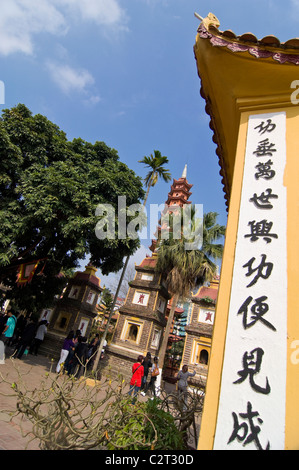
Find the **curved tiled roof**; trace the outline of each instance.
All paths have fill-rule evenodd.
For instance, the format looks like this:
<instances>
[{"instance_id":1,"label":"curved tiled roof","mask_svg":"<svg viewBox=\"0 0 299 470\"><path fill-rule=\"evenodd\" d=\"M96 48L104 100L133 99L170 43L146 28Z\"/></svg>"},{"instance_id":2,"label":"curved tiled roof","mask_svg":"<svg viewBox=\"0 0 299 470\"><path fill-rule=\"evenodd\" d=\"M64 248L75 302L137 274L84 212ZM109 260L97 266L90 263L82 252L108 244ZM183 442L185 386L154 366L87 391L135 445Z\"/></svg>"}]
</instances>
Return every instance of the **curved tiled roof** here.
<instances>
[{"instance_id":1,"label":"curved tiled roof","mask_svg":"<svg viewBox=\"0 0 299 470\"><path fill-rule=\"evenodd\" d=\"M268 35L259 40L253 33L245 33L238 36L232 30L220 31L217 26L216 18L214 17L216 19L208 21L204 20L199 26L198 31L199 36L204 39L209 39L213 46L226 47L233 52L247 52L258 58L266 58L271 57L281 63L289 62L298 65L299 63L299 38L294 38L282 43L281 43L279 39L273 35Z\"/></svg>"},{"instance_id":2,"label":"curved tiled roof","mask_svg":"<svg viewBox=\"0 0 299 470\"><path fill-rule=\"evenodd\" d=\"M260 39L250 32L240 35L236 35L232 30L221 31L217 28L220 26L219 20L211 12L207 17L201 21L197 31L200 38L209 41L213 47L223 47L234 53L242 53L247 52L254 57L258 59L266 59L271 58L281 64L299 65L299 38L290 39L285 42L281 42L278 38L273 35L268 35ZM220 140L217 134L217 130L214 124L213 113L211 104L201 85L200 93L206 104L205 111L211 117L209 125L213 133L213 142L217 145L216 152L218 157L220 168L220 174L222 178L223 189L225 194L226 206L228 207L230 195L230 190L225 169L223 153ZM199 15L194 15L200 18Z\"/></svg>"},{"instance_id":3,"label":"curved tiled roof","mask_svg":"<svg viewBox=\"0 0 299 470\"><path fill-rule=\"evenodd\" d=\"M198 299L196 300L201 300L207 297L208 297L215 301L217 300L218 293L218 289L217 288L213 288L204 286L200 288L197 294L192 297L192 300Z\"/></svg>"},{"instance_id":4,"label":"curved tiled roof","mask_svg":"<svg viewBox=\"0 0 299 470\"><path fill-rule=\"evenodd\" d=\"M79 280L86 282L91 282L89 283L96 285L94 286L100 287L100 279L97 277L83 272L79 272L79 271L75 273L74 279Z\"/></svg>"},{"instance_id":5,"label":"curved tiled roof","mask_svg":"<svg viewBox=\"0 0 299 470\"><path fill-rule=\"evenodd\" d=\"M100 279L96 275L97 268L91 265L87 265L84 272L80 271L77 271L74 275L74 279L93 284L102 290L100 286Z\"/></svg>"},{"instance_id":6,"label":"curved tiled roof","mask_svg":"<svg viewBox=\"0 0 299 470\"><path fill-rule=\"evenodd\" d=\"M146 255L146 256L143 260L138 267L142 268L147 267L155 268L157 262L157 258L156 256L152 256Z\"/></svg>"}]
</instances>

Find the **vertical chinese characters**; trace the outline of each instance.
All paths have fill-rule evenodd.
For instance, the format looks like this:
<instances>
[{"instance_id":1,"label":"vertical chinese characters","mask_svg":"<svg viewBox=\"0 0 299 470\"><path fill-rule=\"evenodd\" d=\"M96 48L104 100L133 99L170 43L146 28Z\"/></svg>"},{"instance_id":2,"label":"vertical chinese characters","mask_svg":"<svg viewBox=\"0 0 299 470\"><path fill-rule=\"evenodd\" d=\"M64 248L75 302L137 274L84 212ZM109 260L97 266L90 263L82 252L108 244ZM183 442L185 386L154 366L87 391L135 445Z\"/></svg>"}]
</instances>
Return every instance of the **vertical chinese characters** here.
<instances>
[{"instance_id":1,"label":"vertical chinese characters","mask_svg":"<svg viewBox=\"0 0 299 470\"><path fill-rule=\"evenodd\" d=\"M283 314L286 303L286 291L284 281L280 282L282 272L286 271L284 254L286 250L286 193L283 184L283 175L286 162L285 113L249 116L236 247L230 301L218 416L214 445L214 449L258 449L283 448L284 438L284 410L279 410L280 427L272 425L273 417L270 412L284 392L286 345L286 320ZM274 369L274 364L279 364L279 370Z\"/></svg>"}]
</instances>

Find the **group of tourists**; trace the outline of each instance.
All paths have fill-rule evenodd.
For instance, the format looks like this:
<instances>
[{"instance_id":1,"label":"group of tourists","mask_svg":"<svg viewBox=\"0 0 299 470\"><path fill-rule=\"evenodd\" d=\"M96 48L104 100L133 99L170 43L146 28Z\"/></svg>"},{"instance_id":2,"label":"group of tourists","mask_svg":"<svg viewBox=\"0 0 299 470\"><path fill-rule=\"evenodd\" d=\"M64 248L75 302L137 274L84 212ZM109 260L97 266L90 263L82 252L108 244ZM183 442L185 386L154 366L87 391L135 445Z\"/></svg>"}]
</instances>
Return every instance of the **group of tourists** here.
<instances>
[{"instance_id":1,"label":"group of tourists","mask_svg":"<svg viewBox=\"0 0 299 470\"><path fill-rule=\"evenodd\" d=\"M151 391L152 399L160 395L161 383L161 370L158 364L158 357L155 356L152 363L151 354L149 351L146 356L139 355L136 362L132 365L132 376L130 382L129 395L133 397L132 403L135 403L137 394L141 393L142 396L146 396L148 391ZM195 377L196 371L192 373L188 371L188 366L184 364L182 368L178 373L176 378L178 385L178 390L183 396L186 394L188 386L188 381L189 377ZM150 381L147 380L150 372Z\"/></svg>"},{"instance_id":2,"label":"group of tourists","mask_svg":"<svg viewBox=\"0 0 299 470\"><path fill-rule=\"evenodd\" d=\"M11 356L21 359L23 355L32 354L37 355L40 347L46 335L48 322L45 320L38 322L33 318L27 317L12 310L0 314L0 364L5 362L5 347L12 347L14 350ZM56 367L56 373L65 373L78 378L82 375L84 371L92 368L100 345L100 338L97 333L88 343L86 336L82 336L81 330L71 331L64 340L60 353L60 357ZM136 362L132 365L132 376L130 382L129 393L133 398L134 404L138 393L145 397L151 391L152 398L160 396L162 370L159 368L158 359L156 356L152 359L150 351L145 356L139 355ZM186 393L188 384L187 383L188 378L195 376L195 371L192 373L188 372L188 366L184 365L177 375L178 387L179 392ZM104 348L101 353L101 358L104 352ZM105 340L104 347L108 344Z\"/></svg>"},{"instance_id":3,"label":"group of tourists","mask_svg":"<svg viewBox=\"0 0 299 470\"><path fill-rule=\"evenodd\" d=\"M144 396L150 390L152 394L152 398L159 396L160 392L161 376L157 357L154 357L153 362L152 361L150 352L148 352L146 357L139 355L136 362L132 365L132 376L130 382L129 395L133 396L133 403L135 403L136 397L139 392ZM146 381L150 372L150 378L149 382ZM157 381L158 376L159 380Z\"/></svg>"},{"instance_id":4,"label":"group of tourists","mask_svg":"<svg viewBox=\"0 0 299 470\"><path fill-rule=\"evenodd\" d=\"M100 338L98 333L90 342L87 341L87 337L82 335L80 329L75 332L71 330L63 342L59 360L56 367L56 373L65 373L78 379L87 370L92 369L100 344ZM101 358L104 352L104 348L101 353ZM106 339L103 346L107 345Z\"/></svg>"},{"instance_id":5,"label":"group of tourists","mask_svg":"<svg viewBox=\"0 0 299 470\"><path fill-rule=\"evenodd\" d=\"M47 327L48 323L45 319L39 322L35 319L24 315L11 309L4 313L0 313L0 363L4 363L5 357L5 351L6 347L12 347L14 350L11 356L21 359L24 354L30 353L36 355L38 354L39 348L43 341L47 332Z\"/></svg>"},{"instance_id":6,"label":"group of tourists","mask_svg":"<svg viewBox=\"0 0 299 470\"><path fill-rule=\"evenodd\" d=\"M11 348L9 356L20 359L28 354L38 355L39 349L45 338L47 332L48 320L37 321L34 317L27 316L12 309L8 309L5 313L0 313L0 364L5 364L5 355L7 347ZM87 343L87 336L82 336L82 332L78 329L77 332L71 331L65 339L60 352L60 357L56 367L56 372L59 373L62 371L79 378L85 369L92 369L97 351L100 345L100 339L98 334ZM102 349L101 358L103 357L104 349ZM104 347L108 344L105 340Z\"/></svg>"}]
</instances>

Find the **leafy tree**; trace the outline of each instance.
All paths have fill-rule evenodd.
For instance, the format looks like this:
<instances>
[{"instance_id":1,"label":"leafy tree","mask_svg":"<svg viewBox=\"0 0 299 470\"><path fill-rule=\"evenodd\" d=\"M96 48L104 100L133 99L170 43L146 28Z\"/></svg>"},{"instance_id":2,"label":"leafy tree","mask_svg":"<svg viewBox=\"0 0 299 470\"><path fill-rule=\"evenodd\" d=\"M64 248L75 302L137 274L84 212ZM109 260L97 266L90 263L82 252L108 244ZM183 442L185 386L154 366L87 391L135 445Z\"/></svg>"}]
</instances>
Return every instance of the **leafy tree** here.
<instances>
[{"instance_id":1,"label":"leafy tree","mask_svg":"<svg viewBox=\"0 0 299 470\"><path fill-rule=\"evenodd\" d=\"M79 261L89 254L91 263L101 269L102 273L116 272L123 266L123 258L133 253L139 247L139 240L123 239L98 239L95 234L95 229L98 218L95 213L98 204L109 203L116 209L119 196L126 196L127 206L140 201L144 196L141 179L120 160L117 151L98 141L92 144L79 138L68 141L65 133L45 117L39 114L33 116L30 110L22 103L11 109L4 109L0 121L0 279L13 288L8 295L14 297L16 290L16 266L23 262L47 258L41 276L35 275L31 283L22 289L24 298L26 291L32 290L36 293L40 291L39 305L49 299L45 290L46 286L58 284L62 280L57 277L62 269L68 270L79 266Z\"/></svg>"},{"instance_id":2,"label":"leafy tree","mask_svg":"<svg viewBox=\"0 0 299 470\"><path fill-rule=\"evenodd\" d=\"M101 298L101 304L103 304L104 310L105 312L110 310L111 307L113 302L113 297L111 293L110 289L109 289L105 287L102 293Z\"/></svg>"},{"instance_id":3,"label":"leafy tree","mask_svg":"<svg viewBox=\"0 0 299 470\"><path fill-rule=\"evenodd\" d=\"M203 235L202 245L200 249L196 249L186 250L186 244L191 240L187 240L181 232L181 239L175 239L172 235L171 227L173 222L170 222L169 239L159 240L157 253L158 254L156 270L164 275L169 293L172 295L172 303L159 354L159 362L163 368L170 330L173 322L174 314L179 299L187 297L197 284L203 283L212 279L216 272L217 267L211 257L215 260L221 259L223 250L223 245L215 242L225 234L225 227L216 224L217 213L204 214L202 235ZM191 224L196 224L194 208L191 212Z\"/></svg>"}]
</instances>

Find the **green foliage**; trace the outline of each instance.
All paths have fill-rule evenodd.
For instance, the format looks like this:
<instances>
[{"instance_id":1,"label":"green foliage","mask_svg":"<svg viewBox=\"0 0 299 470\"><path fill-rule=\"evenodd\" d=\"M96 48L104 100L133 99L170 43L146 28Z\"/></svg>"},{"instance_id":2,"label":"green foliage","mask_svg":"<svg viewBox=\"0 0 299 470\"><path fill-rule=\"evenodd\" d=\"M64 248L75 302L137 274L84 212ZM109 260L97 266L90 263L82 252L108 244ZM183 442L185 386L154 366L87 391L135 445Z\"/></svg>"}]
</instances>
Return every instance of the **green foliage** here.
<instances>
[{"instance_id":1,"label":"green foliage","mask_svg":"<svg viewBox=\"0 0 299 470\"><path fill-rule=\"evenodd\" d=\"M208 296L204 297L201 300L201 301L206 303L207 304L211 304L215 305L216 303L216 301Z\"/></svg>"},{"instance_id":2,"label":"green foliage","mask_svg":"<svg viewBox=\"0 0 299 470\"><path fill-rule=\"evenodd\" d=\"M182 218L180 211L177 217L174 213L170 219L170 223L169 238L158 240L158 257L156 265L156 271L161 273L166 276L166 281L169 292L173 295L177 293L180 297L188 296L190 292L195 286L211 280L215 274L217 267L214 260L221 259L223 251L223 244L215 242L225 235L225 227L216 224L217 214L213 213L204 214L202 225L202 246L197 249L186 249L186 243L190 241L185 238L182 227L181 237L179 239L172 237L172 229L176 217ZM194 207L192 205L190 214L191 216L191 226L197 224L197 220ZM183 224L183 218L180 223ZM190 234L194 233L192 229Z\"/></svg>"},{"instance_id":3,"label":"green foliage","mask_svg":"<svg viewBox=\"0 0 299 470\"><path fill-rule=\"evenodd\" d=\"M101 302L104 306L107 311L109 311L113 303L113 298L110 289L105 287L102 293L101 298Z\"/></svg>"},{"instance_id":4,"label":"green foliage","mask_svg":"<svg viewBox=\"0 0 299 470\"><path fill-rule=\"evenodd\" d=\"M133 405L125 399L118 407L118 414L121 408L122 417L127 416L127 419L123 419L120 423L119 429L114 432L114 434L108 442L107 449L112 450L171 450L184 449L184 442L182 434L175 425L175 420L171 414L161 409L161 403L159 399L155 398L146 402L137 402ZM134 413L132 414L132 406L134 406Z\"/></svg>"},{"instance_id":5,"label":"green foliage","mask_svg":"<svg viewBox=\"0 0 299 470\"><path fill-rule=\"evenodd\" d=\"M94 213L98 204L107 202L117 208L118 196L126 196L127 206L141 201L144 196L141 179L120 160L117 151L108 147L104 142L98 141L92 144L79 138L68 141L64 132L56 125L40 114L34 116L26 106L20 104L14 108L3 110L0 127L0 279L13 288L16 277L15 266L21 261L48 258L43 274L46 283L60 284L56 277L61 270L78 267L79 261L89 255L91 262L105 274L118 271L122 266L124 257L132 253L138 248L139 240L121 239L109 239L99 240L95 234L95 227L98 219ZM44 289L40 278L35 275L31 285L32 295ZM43 298L44 303L47 297L46 292ZM14 297L14 292L10 291L10 296Z\"/></svg>"},{"instance_id":6,"label":"green foliage","mask_svg":"<svg viewBox=\"0 0 299 470\"><path fill-rule=\"evenodd\" d=\"M154 150L154 155L144 156L142 160L139 160L139 163L143 163L149 170L144 180L147 190L144 202L144 206L146 204L150 188L156 185L157 181L161 178L166 182L171 181L171 175L168 169L165 168L165 164L168 163L168 159L166 156L162 156L161 152L158 150Z\"/></svg>"},{"instance_id":7,"label":"green foliage","mask_svg":"<svg viewBox=\"0 0 299 470\"><path fill-rule=\"evenodd\" d=\"M162 156L161 152L157 150L154 150L154 155L146 156L138 162L145 164L150 170L145 178L145 186L154 186L157 182L159 177L162 178L166 182L170 181L171 177L169 170L165 169L164 166L168 162L168 158L166 156Z\"/></svg>"},{"instance_id":8,"label":"green foliage","mask_svg":"<svg viewBox=\"0 0 299 470\"><path fill-rule=\"evenodd\" d=\"M216 224L217 213L204 214L202 232L202 246L198 249L186 249L186 242L190 242L184 236L183 229L181 229L181 237L178 239L173 236L171 221L169 229L169 238L158 240L157 261L155 269L164 276L169 293L173 296L172 303L161 347L159 353L159 358L160 364L164 364L165 357L171 325L173 320L175 308L179 299L187 297L195 286L211 280L216 273L217 267L213 260L221 259L223 251L223 245L214 243L225 234L225 227ZM195 208L191 206L191 214L190 226L196 227L197 222ZM181 218L179 226L183 227L183 219L180 211L177 217ZM175 213L172 218L174 221Z\"/></svg>"},{"instance_id":9,"label":"green foliage","mask_svg":"<svg viewBox=\"0 0 299 470\"><path fill-rule=\"evenodd\" d=\"M170 348L166 350L166 355L165 353L166 360L170 360L170 366L174 367L175 369L180 364L182 359L185 341L182 340L177 342L172 343Z\"/></svg>"}]
</instances>

